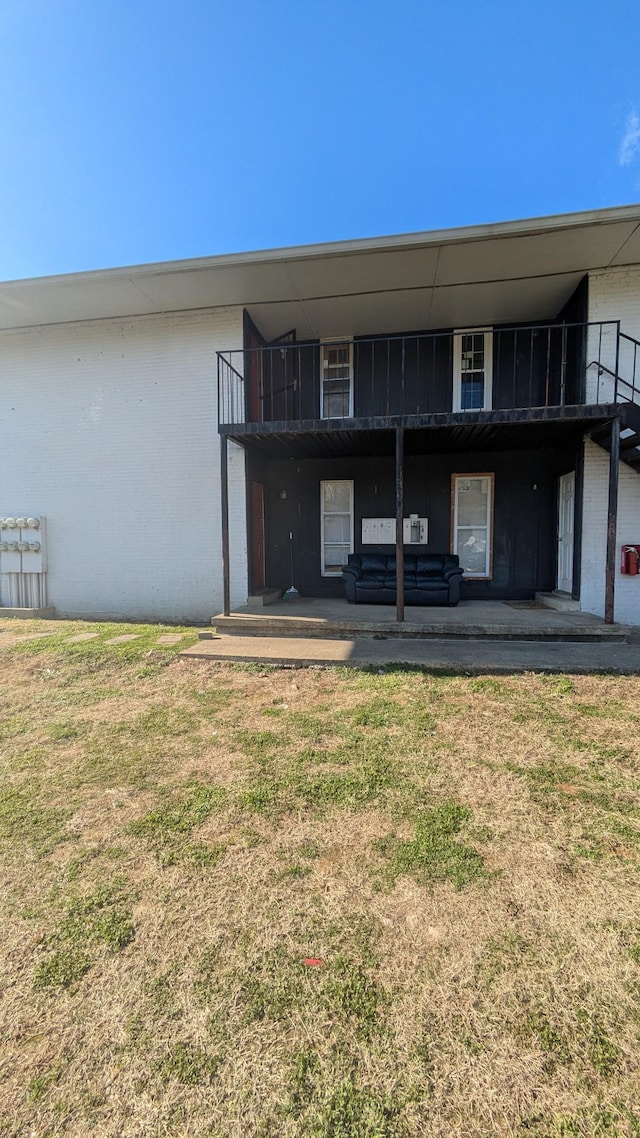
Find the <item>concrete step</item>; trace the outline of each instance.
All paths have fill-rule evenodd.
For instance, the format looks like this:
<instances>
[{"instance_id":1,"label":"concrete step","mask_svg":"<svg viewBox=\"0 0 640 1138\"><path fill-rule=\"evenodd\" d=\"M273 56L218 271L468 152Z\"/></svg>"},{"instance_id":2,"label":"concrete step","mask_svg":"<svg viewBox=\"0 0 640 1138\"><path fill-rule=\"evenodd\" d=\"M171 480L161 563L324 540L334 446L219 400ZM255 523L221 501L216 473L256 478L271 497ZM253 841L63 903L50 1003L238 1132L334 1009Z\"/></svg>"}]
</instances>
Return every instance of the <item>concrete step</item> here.
<instances>
[{"instance_id":1,"label":"concrete step","mask_svg":"<svg viewBox=\"0 0 640 1138\"><path fill-rule=\"evenodd\" d=\"M568 593L557 591L553 592L540 592L535 594L535 598L536 602L557 611L571 613L580 613L580 602L571 597Z\"/></svg>"},{"instance_id":2,"label":"concrete step","mask_svg":"<svg viewBox=\"0 0 640 1138\"><path fill-rule=\"evenodd\" d=\"M266 606L279 600L282 596L282 590L268 587L257 590L248 597L248 604L251 606Z\"/></svg>"},{"instance_id":3,"label":"concrete step","mask_svg":"<svg viewBox=\"0 0 640 1138\"><path fill-rule=\"evenodd\" d=\"M425 621L400 624L393 622L358 621L354 619L335 620L246 614L239 613L228 616L218 615L211 621L216 630L201 630L198 639L209 640L221 633L231 636L314 638L326 639L363 638L381 640L439 639L461 641L470 639L491 641L602 642L612 641L623 642L628 638L628 628L617 625L607 625L595 618L570 626L542 617L534 626L529 622L513 620L508 623L492 622L484 624L470 622L448 624L444 621Z\"/></svg>"}]
</instances>

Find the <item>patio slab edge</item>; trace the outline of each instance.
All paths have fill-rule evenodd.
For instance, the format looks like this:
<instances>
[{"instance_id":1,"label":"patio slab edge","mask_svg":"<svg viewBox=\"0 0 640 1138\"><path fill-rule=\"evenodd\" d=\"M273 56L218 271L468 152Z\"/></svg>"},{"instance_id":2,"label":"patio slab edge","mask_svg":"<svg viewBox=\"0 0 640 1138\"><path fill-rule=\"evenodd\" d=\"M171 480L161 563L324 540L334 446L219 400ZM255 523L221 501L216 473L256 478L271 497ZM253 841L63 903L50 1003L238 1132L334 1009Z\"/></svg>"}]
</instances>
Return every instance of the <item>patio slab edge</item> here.
<instances>
[{"instance_id":1,"label":"patio slab edge","mask_svg":"<svg viewBox=\"0 0 640 1138\"><path fill-rule=\"evenodd\" d=\"M392 640L384 642L370 638L346 640L289 637L283 638L222 635L214 639L204 640L182 652L180 658L218 663L249 663L288 668L317 667L356 667L385 669L389 667L402 666L477 674L508 674L529 672L588 674L640 674L640 644L556 642L552 643L473 640L458 641L430 639Z\"/></svg>"}]
</instances>

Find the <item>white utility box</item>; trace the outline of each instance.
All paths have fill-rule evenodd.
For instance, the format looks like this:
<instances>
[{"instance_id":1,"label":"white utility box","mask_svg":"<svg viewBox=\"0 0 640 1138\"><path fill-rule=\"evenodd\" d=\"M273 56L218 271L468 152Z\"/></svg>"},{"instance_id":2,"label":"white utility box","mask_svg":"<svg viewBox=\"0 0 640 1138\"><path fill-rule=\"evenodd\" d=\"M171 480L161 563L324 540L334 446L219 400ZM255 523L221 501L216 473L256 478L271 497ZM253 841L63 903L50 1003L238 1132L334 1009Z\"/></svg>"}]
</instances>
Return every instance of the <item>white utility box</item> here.
<instances>
[{"instance_id":1,"label":"white utility box","mask_svg":"<svg viewBox=\"0 0 640 1138\"><path fill-rule=\"evenodd\" d=\"M362 544L383 545L396 545L396 518L362 518ZM425 545L428 541L428 519L412 515L403 519L403 544L408 545Z\"/></svg>"}]
</instances>

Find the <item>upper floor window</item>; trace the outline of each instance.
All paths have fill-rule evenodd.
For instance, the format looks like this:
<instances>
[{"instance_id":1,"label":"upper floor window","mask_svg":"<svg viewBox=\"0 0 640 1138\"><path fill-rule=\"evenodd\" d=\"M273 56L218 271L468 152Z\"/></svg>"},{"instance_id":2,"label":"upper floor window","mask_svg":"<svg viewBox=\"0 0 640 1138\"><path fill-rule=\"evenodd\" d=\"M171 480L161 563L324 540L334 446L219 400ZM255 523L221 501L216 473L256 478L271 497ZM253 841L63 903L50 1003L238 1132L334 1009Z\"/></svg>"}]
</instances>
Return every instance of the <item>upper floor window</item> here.
<instances>
[{"instance_id":1,"label":"upper floor window","mask_svg":"<svg viewBox=\"0 0 640 1138\"><path fill-rule=\"evenodd\" d=\"M353 346L350 341L325 342L321 346L321 408L320 413L322 418L347 418L353 416Z\"/></svg>"},{"instance_id":2,"label":"upper floor window","mask_svg":"<svg viewBox=\"0 0 640 1138\"><path fill-rule=\"evenodd\" d=\"M493 335L492 330L476 330L475 329L454 332L453 375L453 411L490 410L492 405L492 349Z\"/></svg>"}]
</instances>

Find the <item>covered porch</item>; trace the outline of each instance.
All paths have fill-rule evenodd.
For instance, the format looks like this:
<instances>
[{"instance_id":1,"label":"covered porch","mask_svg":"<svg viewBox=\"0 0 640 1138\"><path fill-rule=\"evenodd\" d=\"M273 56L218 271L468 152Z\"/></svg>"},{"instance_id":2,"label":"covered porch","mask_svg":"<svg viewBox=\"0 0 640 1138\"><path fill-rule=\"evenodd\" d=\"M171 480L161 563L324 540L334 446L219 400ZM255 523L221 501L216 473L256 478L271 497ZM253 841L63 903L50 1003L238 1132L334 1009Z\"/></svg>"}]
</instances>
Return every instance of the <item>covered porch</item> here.
<instances>
[{"instance_id":1,"label":"covered porch","mask_svg":"<svg viewBox=\"0 0 640 1138\"><path fill-rule=\"evenodd\" d=\"M302 630L316 626L339 636L353 628L364 634L396 635L399 628L409 636L469 635L468 626L481 630L476 634L517 638L580 635L582 628L602 636L602 623L587 614L536 607L535 596L562 588L576 603L580 595L580 553L581 457L585 434L611 432L610 505L614 520L617 483L618 408L605 405L484 412L470 420L462 416L432 416L364 423L344 431L281 430L270 424L258 434L222 433L223 547L225 567L225 603L222 615L239 632L249 619L286 634L297 615ZM482 573L466 573L459 609L420 608L405 604L402 567L406 553L456 553L461 543L454 516L456 485L481 478L492 485L486 535L492 545ZM327 574L323 551L322 493L328 479L351 484L351 552L394 555L398 566L396 605L346 604L340 564ZM300 593L299 602L281 601L265 609L260 605L231 614L229 585L226 456L227 437L244 446L247 460L249 596L266 587L282 593L293 584ZM575 471L575 523L567 582L559 585L558 509L561 479ZM387 519L395 531L378 546L365 531L365 521ZM417 548L407 543L406 522L413 515L428 522ZM611 528L607 552L607 599L612 601L615 529ZM613 618L612 602L607 611L609 625Z\"/></svg>"}]
</instances>

